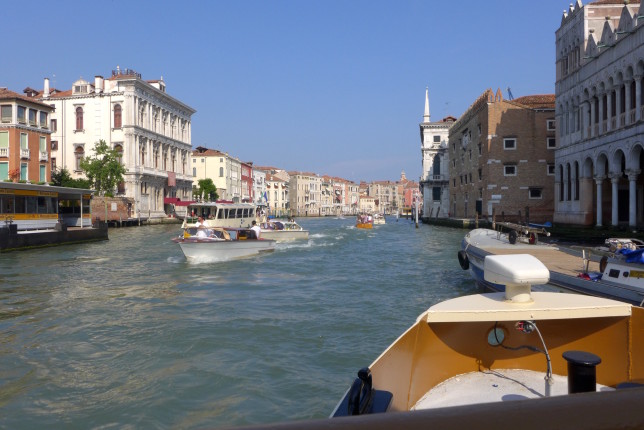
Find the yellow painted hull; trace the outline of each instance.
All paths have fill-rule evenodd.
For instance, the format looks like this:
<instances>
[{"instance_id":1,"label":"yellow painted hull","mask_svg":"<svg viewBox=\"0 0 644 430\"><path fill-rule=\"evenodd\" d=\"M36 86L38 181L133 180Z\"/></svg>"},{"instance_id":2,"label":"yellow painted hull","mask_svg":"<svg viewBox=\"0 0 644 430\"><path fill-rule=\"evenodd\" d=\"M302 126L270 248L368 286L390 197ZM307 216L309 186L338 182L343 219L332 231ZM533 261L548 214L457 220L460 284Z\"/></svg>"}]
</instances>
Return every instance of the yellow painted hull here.
<instances>
[{"instance_id":1,"label":"yellow painted hull","mask_svg":"<svg viewBox=\"0 0 644 430\"><path fill-rule=\"evenodd\" d=\"M370 223L357 223L356 226L356 228L365 229L372 229L373 227L374 226Z\"/></svg>"}]
</instances>

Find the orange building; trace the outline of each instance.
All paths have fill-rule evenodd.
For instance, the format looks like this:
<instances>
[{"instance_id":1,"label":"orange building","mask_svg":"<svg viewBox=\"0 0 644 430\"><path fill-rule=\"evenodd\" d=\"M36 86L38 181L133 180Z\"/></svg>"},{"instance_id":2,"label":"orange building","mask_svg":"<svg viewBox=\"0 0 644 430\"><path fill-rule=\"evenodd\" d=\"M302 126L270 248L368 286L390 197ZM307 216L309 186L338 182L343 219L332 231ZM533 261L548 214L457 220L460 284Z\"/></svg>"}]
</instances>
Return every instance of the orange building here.
<instances>
[{"instance_id":1,"label":"orange building","mask_svg":"<svg viewBox=\"0 0 644 430\"><path fill-rule=\"evenodd\" d=\"M51 181L50 146L51 126L55 126L55 123L50 124L50 118L53 108L30 97L21 95L5 88L0 88L0 181L28 181L32 183L43 183Z\"/></svg>"}]
</instances>

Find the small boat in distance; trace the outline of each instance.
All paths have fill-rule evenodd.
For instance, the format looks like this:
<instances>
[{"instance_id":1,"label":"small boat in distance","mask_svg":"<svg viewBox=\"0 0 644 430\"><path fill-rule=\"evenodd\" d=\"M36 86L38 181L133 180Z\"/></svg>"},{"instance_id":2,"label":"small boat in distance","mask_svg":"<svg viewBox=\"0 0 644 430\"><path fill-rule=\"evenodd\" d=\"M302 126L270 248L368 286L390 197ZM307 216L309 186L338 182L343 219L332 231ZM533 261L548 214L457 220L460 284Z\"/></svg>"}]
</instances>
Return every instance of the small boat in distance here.
<instances>
[{"instance_id":1,"label":"small boat in distance","mask_svg":"<svg viewBox=\"0 0 644 430\"><path fill-rule=\"evenodd\" d=\"M360 214L357 216L356 223L356 228L363 229L372 229L373 227L373 223L374 223L372 215L368 214Z\"/></svg>"},{"instance_id":2,"label":"small boat in distance","mask_svg":"<svg viewBox=\"0 0 644 430\"><path fill-rule=\"evenodd\" d=\"M641 389L628 387L644 386L644 330L644 309L623 302L586 295L531 291L530 284L547 284L550 271L536 258L526 254L485 256L485 276L489 283L506 285L506 292L468 295L438 303L421 314L412 325L369 366L360 370L356 379L332 413L331 417L389 412L432 410L434 417L440 417L459 406L460 424L448 428L458 428L476 426L467 417L469 410L480 411L482 407L500 409L502 404L512 403L503 410L515 408L525 410L542 404L546 399L552 407L541 427L551 428L553 416L562 421L570 420L570 408L556 405L569 405L576 397L569 394L593 392L607 400L625 396L613 392L633 390L633 395ZM405 420L413 420L414 414L396 414L397 426L384 428L405 428ZM366 426L374 421L357 417L354 424ZM641 423L644 413L639 410L630 412Z\"/></svg>"},{"instance_id":3,"label":"small boat in distance","mask_svg":"<svg viewBox=\"0 0 644 430\"><path fill-rule=\"evenodd\" d=\"M373 215L373 224L375 225L386 224L386 220L384 214L377 213Z\"/></svg>"},{"instance_id":4,"label":"small boat in distance","mask_svg":"<svg viewBox=\"0 0 644 430\"><path fill-rule=\"evenodd\" d=\"M183 235L172 240L179 245L185 257L190 261L225 261L233 259L255 255L261 252L273 251L275 246L275 241L268 239L257 239L253 230L249 229L237 229L207 228L203 226L201 227L191 227L184 229Z\"/></svg>"},{"instance_id":5,"label":"small boat in distance","mask_svg":"<svg viewBox=\"0 0 644 430\"><path fill-rule=\"evenodd\" d=\"M260 238L272 239L278 242L284 242L296 240L307 240L309 236L309 231L302 228L299 224L294 221L285 221L272 219L266 222L260 223L261 231Z\"/></svg>"}]
</instances>

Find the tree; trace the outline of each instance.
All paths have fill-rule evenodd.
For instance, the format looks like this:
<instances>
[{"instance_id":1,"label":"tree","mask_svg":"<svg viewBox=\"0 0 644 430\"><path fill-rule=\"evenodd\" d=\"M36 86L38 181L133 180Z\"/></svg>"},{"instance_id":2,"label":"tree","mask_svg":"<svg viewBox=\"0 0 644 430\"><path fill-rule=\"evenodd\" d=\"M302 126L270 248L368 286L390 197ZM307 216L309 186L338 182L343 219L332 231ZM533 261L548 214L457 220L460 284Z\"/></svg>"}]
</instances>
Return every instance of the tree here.
<instances>
[{"instance_id":1,"label":"tree","mask_svg":"<svg viewBox=\"0 0 644 430\"><path fill-rule=\"evenodd\" d=\"M193 196L201 197L206 200L212 201L216 201L219 197L217 192L217 188L213 183L212 179L208 178L206 179L202 179L198 181L198 186L193 188Z\"/></svg>"},{"instance_id":2,"label":"tree","mask_svg":"<svg viewBox=\"0 0 644 430\"><path fill-rule=\"evenodd\" d=\"M84 171L92 187L101 195L111 196L113 191L119 183L123 181L123 176L127 171L120 161L121 153L118 151L109 147L105 141L102 139L94 145L94 156L85 158L81 161L80 166Z\"/></svg>"},{"instance_id":3,"label":"tree","mask_svg":"<svg viewBox=\"0 0 644 430\"><path fill-rule=\"evenodd\" d=\"M51 173L51 185L65 187L86 189L90 189L91 187L89 180L85 179L76 179L72 178L69 172L66 168L62 168L56 169Z\"/></svg>"}]
</instances>

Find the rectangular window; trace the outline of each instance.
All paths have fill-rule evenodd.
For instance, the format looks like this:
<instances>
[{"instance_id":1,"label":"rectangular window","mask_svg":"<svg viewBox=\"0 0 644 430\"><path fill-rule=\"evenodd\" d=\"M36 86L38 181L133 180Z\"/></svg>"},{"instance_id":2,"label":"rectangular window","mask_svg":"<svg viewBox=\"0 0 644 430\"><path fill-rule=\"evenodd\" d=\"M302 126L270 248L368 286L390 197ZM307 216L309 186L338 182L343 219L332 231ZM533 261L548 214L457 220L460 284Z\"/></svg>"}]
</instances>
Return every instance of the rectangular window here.
<instances>
[{"instance_id":1,"label":"rectangular window","mask_svg":"<svg viewBox=\"0 0 644 430\"><path fill-rule=\"evenodd\" d=\"M22 106L18 106L17 111L17 116L18 122L22 123L26 123L26 108Z\"/></svg>"},{"instance_id":2,"label":"rectangular window","mask_svg":"<svg viewBox=\"0 0 644 430\"><path fill-rule=\"evenodd\" d=\"M36 126L37 124L37 111L34 109L29 109L29 124L33 126Z\"/></svg>"},{"instance_id":3,"label":"rectangular window","mask_svg":"<svg viewBox=\"0 0 644 430\"><path fill-rule=\"evenodd\" d=\"M39 151L42 153L47 151L46 148L46 137L42 136L40 136L39 141Z\"/></svg>"},{"instance_id":4,"label":"rectangular window","mask_svg":"<svg viewBox=\"0 0 644 430\"><path fill-rule=\"evenodd\" d=\"M556 148L556 138L554 137L548 137L547 140L547 147L548 149L552 149Z\"/></svg>"},{"instance_id":5,"label":"rectangular window","mask_svg":"<svg viewBox=\"0 0 644 430\"><path fill-rule=\"evenodd\" d=\"M555 165L553 164L548 164L547 167L547 175L555 175Z\"/></svg>"},{"instance_id":6,"label":"rectangular window","mask_svg":"<svg viewBox=\"0 0 644 430\"><path fill-rule=\"evenodd\" d=\"M47 112L42 112L41 110L40 115L40 127L45 128L47 128Z\"/></svg>"},{"instance_id":7,"label":"rectangular window","mask_svg":"<svg viewBox=\"0 0 644 430\"><path fill-rule=\"evenodd\" d=\"M56 132L57 130L57 119L51 119L50 123L51 125L51 130L52 132Z\"/></svg>"},{"instance_id":8,"label":"rectangular window","mask_svg":"<svg viewBox=\"0 0 644 430\"><path fill-rule=\"evenodd\" d=\"M433 139L434 143L440 143L440 136L433 136Z\"/></svg>"},{"instance_id":9,"label":"rectangular window","mask_svg":"<svg viewBox=\"0 0 644 430\"><path fill-rule=\"evenodd\" d=\"M0 157L7 157L8 155L9 143L9 135L8 131L0 131Z\"/></svg>"},{"instance_id":10,"label":"rectangular window","mask_svg":"<svg viewBox=\"0 0 644 430\"><path fill-rule=\"evenodd\" d=\"M441 188L439 187L432 187L432 197L433 201L440 201L441 199Z\"/></svg>"},{"instance_id":11,"label":"rectangular window","mask_svg":"<svg viewBox=\"0 0 644 430\"><path fill-rule=\"evenodd\" d=\"M51 150L57 150L58 148L58 142L56 141L51 141Z\"/></svg>"},{"instance_id":12,"label":"rectangular window","mask_svg":"<svg viewBox=\"0 0 644 430\"><path fill-rule=\"evenodd\" d=\"M20 136L20 146L21 150L28 150L28 135L25 133L21 133Z\"/></svg>"},{"instance_id":13,"label":"rectangular window","mask_svg":"<svg viewBox=\"0 0 644 430\"><path fill-rule=\"evenodd\" d=\"M8 162L0 162L0 180L4 180L5 181L9 179L8 170Z\"/></svg>"},{"instance_id":14,"label":"rectangular window","mask_svg":"<svg viewBox=\"0 0 644 430\"><path fill-rule=\"evenodd\" d=\"M542 189L540 188L529 188L529 199L542 199Z\"/></svg>"},{"instance_id":15,"label":"rectangular window","mask_svg":"<svg viewBox=\"0 0 644 430\"><path fill-rule=\"evenodd\" d=\"M8 123L12 121L12 106L10 105L2 105L0 108L1 113L1 117L0 121L3 123Z\"/></svg>"},{"instance_id":16,"label":"rectangular window","mask_svg":"<svg viewBox=\"0 0 644 430\"><path fill-rule=\"evenodd\" d=\"M517 174L517 166L515 165L504 165L504 176L516 176Z\"/></svg>"},{"instance_id":17,"label":"rectangular window","mask_svg":"<svg viewBox=\"0 0 644 430\"><path fill-rule=\"evenodd\" d=\"M57 167L56 162L56 158L52 158L51 161L51 170L52 172L56 171Z\"/></svg>"},{"instance_id":18,"label":"rectangular window","mask_svg":"<svg viewBox=\"0 0 644 430\"><path fill-rule=\"evenodd\" d=\"M549 131L553 131L556 129L555 125L555 121L554 119L550 119L548 120L547 121L547 130Z\"/></svg>"},{"instance_id":19,"label":"rectangular window","mask_svg":"<svg viewBox=\"0 0 644 430\"><path fill-rule=\"evenodd\" d=\"M20 172L20 180L28 180L28 164L26 163L21 163Z\"/></svg>"},{"instance_id":20,"label":"rectangular window","mask_svg":"<svg viewBox=\"0 0 644 430\"><path fill-rule=\"evenodd\" d=\"M39 181L41 182L45 182L46 180L46 166L44 165L40 165L40 171L39 169L40 176Z\"/></svg>"},{"instance_id":21,"label":"rectangular window","mask_svg":"<svg viewBox=\"0 0 644 430\"><path fill-rule=\"evenodd\" d=\"M507 150L515 150L516 148L516 138L504 138L504 149Z\"/></svg>"}]
</instances>

